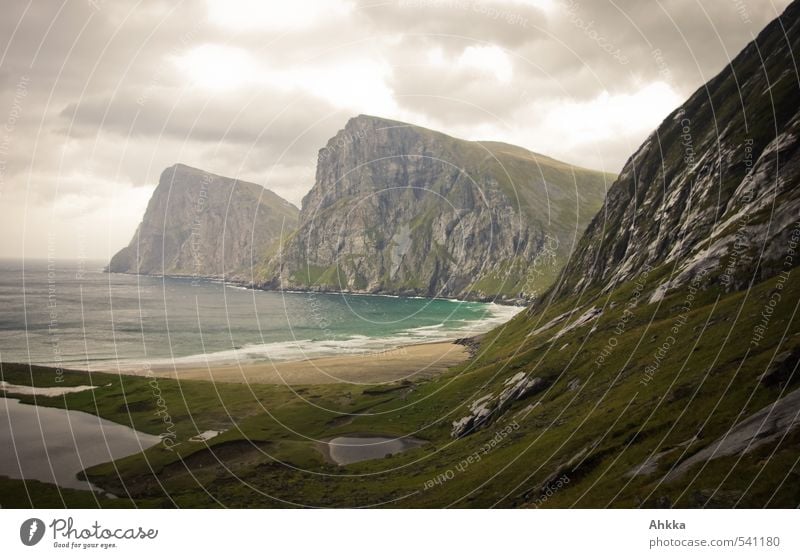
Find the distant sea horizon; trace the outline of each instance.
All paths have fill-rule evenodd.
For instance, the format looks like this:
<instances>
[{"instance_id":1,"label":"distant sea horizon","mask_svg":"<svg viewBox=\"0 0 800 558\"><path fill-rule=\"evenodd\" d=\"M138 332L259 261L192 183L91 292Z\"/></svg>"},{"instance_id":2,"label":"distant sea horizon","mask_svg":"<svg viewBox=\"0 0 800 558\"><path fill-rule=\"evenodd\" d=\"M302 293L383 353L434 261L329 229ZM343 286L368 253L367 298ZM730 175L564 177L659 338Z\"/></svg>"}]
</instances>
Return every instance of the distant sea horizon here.
<instances>
[{"instance_id":1,"label":"distant sea horizon","mask_svg":"<svg viewBox=\"0 0 800 558\"><path fill-rule=\"evenodd\" d=\"M19 362L69 369L122 372L145 366L161 367L281 361L382 351L403 345L446 340L483 333L511 319L522 307L438 298L432 299L383 295L258 290L215 279L105 273L106 260L60 260L4 258L0 260L0 362Z\"/></svg>"}]
</instances>

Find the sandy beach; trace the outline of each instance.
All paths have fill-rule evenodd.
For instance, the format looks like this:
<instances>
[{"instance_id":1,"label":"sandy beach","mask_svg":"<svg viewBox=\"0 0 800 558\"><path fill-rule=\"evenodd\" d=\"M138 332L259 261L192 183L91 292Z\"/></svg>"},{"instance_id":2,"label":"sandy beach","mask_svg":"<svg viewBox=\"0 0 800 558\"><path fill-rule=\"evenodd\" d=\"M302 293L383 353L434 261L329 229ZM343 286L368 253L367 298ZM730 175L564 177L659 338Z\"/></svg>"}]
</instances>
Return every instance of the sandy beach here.
<instances>
[{"instance_id":1,"label":"sandy beach","mask_svg":"<svg viewBox=\"0 0 800 558\"><path fill-rule=\"evenodd\" d=\"M161 377L222 382L290 384L323 384L343 382L361 384L371 384L423 378L434 376L467 359L470 353L465 346L449 342L437 342L397 347L379 352L315 358L296 361L285 361L250 363L238 365L177 367L173 366L152 367L152 374ZM147 371L141 370L138 374L145 375Z\"/></svg>"}]
</instances>

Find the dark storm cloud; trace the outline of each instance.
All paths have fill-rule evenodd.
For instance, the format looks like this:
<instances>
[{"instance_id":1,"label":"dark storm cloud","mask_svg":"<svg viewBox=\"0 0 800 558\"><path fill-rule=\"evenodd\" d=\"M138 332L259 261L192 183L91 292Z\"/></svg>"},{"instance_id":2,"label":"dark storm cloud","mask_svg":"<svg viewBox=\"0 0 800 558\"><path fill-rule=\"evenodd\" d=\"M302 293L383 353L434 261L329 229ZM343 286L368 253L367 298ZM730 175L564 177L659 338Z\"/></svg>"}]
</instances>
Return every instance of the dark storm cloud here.
<instances>
[{"instance_id":1,"label":"dark storm cloud","mask_svg":"<svg viewBox=\"0 0 800 558\"><path fill-rule=\"evenodd\" d=\"M463 38L473 41L488 42L512 49L542 37L540 25L545 19L544 11L532 5L510 1L489 2L477 0L400 0L377 4L364 2L356 13L372 24L377 32L416 34L432 38L449 36Z\"/></svg>"},{"instance_id":2,"label":"dark storm cloud","mask_svg":"<svg viewBox=\"0 0 800 558\"><path fill-rule=\"evenodd\" d=\"M309 134L298 135L302 128L297 123L318 121L331 113L330 106L320 99L293 94L258 91L248 91L219 94L197 94L193 92L163 88L152 92L146 97L136 90L120 92L113 97L87 97L64 108L59 114L66 126L57 131L76 137L92 137L102 131L120 136L145 139L168 136L185 141L238 144L239 148L258 145L262 147L268 146L279 151L294 143L290 156L306 157L327 140L314 130Z\"/></svg>"},{"instance_id":3,"label":"dark storm cloud","mask_svg":"<svg viewBox=\"0 0 800 558\"><path fill-rule=\"evenodd\" d=\"M74 223L53 224L52 215L93 215L100 221L104 202L124 205L128 213L114 216L122 237L129 235L162 168L178 161L265 184L296 203L312 185L317 150L354 114L371 113L427 125L459 136L517 143L575 163L616 171L662 116L713 75L787 5L788 1L604 0L405 0L382 2L342 2L323 17L290 18L284 27L275 24L294 4L274 3L275 19L262 2L243 7L233 0L221 4L224 10L243 10L237 21L254 24L236 28L213 19L204 2L118 1L6 2L0 25L0 124L13 123L3 136L0 157L1 222L18 224L15 216L27 215L30 230L67 235ZM208 82L227 80L236 69L225 53L243 56L241 83L232 87L207 88ZM177 62L193 52L201 74L199 83ZM206 45L228 49L216 63L197 49ZM29 251L40 251L43 240L31 234ZM246 12L255 6L268 11L259 19Z\"/></svg>"}]
</instances>

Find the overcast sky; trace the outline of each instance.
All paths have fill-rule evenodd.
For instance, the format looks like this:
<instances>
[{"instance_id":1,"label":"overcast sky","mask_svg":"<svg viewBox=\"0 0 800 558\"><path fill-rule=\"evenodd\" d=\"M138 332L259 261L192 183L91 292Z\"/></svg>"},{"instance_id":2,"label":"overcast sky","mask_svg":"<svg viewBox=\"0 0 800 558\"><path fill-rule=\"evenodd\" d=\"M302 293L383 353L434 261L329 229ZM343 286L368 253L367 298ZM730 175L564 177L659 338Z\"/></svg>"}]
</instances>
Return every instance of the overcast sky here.
<instances>
[{"instance_id":1,"label":"overcast sky","mask_svg":"<svg viewBox=\"0 0 800 558\"><path fill-rule=\"evenodd\" d=\"M354 114L372 114L422 125L464 138L505 141L579 165L616 172L649 132L673 109L718 71L790 2L786 0L396 0L356 2L347 0L69 1L3 1L0 39L0 257L40 257L106 259L129 241L162 170L176 161L263 184L297 205L312 185L317 151Z\"/></svg>"}]
</instances>

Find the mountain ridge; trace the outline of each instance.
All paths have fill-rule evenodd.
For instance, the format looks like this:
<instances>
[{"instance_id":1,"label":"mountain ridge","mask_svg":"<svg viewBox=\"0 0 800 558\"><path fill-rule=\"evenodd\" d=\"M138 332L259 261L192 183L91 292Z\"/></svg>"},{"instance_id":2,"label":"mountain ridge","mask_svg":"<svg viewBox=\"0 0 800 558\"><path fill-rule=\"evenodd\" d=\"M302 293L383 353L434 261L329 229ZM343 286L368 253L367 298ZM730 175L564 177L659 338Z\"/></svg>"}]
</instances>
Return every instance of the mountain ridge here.
<instances>
[{"instance_id":1,"label":"mountain ridge","mask_svg":"<svg viewBox=\"0 0 800 558\"><path fill-rule=\"evenodd\" d=\"M651 266L683 261L668 285L658 295L690 282L702 268L720 266L724 270L709 274L705 282L722 283L729 289L745 287L752 280L767 278L776 266L776 255L768 253L771 247L786 245L794 218L800 214L800 196L796 196L796 179L781 178L796 175L799 164L800 113L797 108L796 38L792 46L783 38L796 37L800 23L800 5L792 3L710 81L696 90L683 105L670 114L627 161L602 207L590 224L551 294L554 299L602 284L607 289L632 278L644 264ZM792 198L777 206L778 214L766 214L770 199L786 195ZM768 252L757 257L753 251L759 243ZM626 232L615 237L604 232L618 229ZM752 264L757 266L752 277L746 272ZM669 211L677 206L687 211ZM640 207L639 219L632 218Z\"/></svg>"},{"instance_id":2,"label":"mountain ridge","mask_svg":"<svg viewBox=\"0 0 800 558\"><path fill-rule=\"evenodd\" d=\"M107 270L113 272L229 279L246 283L252 276L252 265L260 261L286 228L293 229L298 213L297 208L273 192L257 184L215 174L177 162L162 172L142 219L129 244L112 257Z\"/></svg>"},{"instance_id":3,"label":"mountain ridge","mask_svg":"<svg viewBox=\"0 0 800 558\"><path fill-rule=\"evenodd\" d=\"M311 290L479 299L524 300L541 291L555 276L575 240L600 204L611 175L584 169L501 142L478 142L458 139L441 132L385 118L361 115L352 118L319 152L315 184L303 199L298 229L259 274L259 286L272 289ZM529 270L529 263L539 257L548 258L546 269Z\"/></svg>"}]
</instances>

